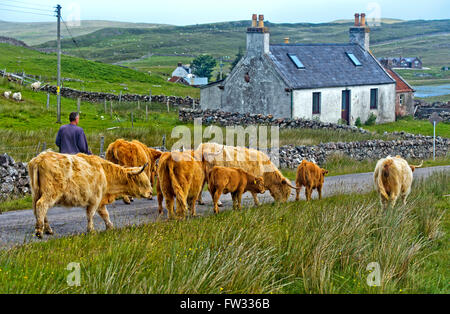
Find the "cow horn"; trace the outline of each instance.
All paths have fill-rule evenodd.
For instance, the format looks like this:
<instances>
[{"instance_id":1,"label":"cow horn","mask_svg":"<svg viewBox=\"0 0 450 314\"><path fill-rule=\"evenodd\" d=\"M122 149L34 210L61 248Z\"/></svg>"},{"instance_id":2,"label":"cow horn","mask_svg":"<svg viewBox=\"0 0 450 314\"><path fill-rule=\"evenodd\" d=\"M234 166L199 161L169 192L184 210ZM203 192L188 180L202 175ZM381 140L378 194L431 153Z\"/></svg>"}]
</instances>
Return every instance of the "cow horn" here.
<instances>
[{"instance_id":1,"label":"cow horn","mask_svg":"<svg viewBox=\"0 0 450 314\"><path fill-rule=\"evenodd\" d=\"M283 183L287 184L290 188L298 190L297 189L299 188L292 186L294 185L290 184L288 180L284 180Z\"/></svg>"},{"instance_id":2,"label":"cow horn","mask_svg":"<svg viewBox=\"0 0 450 314\"><path fill-rule=\"evenodd\" d=\"M142 173L148 165L148 163L146 163L140 170L130 171L130 174L134 175L138 175Z\"/></svg>"},{"instance_id":3,"label":"cow horn","mask_svg":"<svg viewBox=\"0 0 450 314\"><path fill-rule=\"evenodd\" d=\"M421 168L422 167L424 162L422 161L420 165L414 166L416 168Z\"/></svg>"}]
</instances>

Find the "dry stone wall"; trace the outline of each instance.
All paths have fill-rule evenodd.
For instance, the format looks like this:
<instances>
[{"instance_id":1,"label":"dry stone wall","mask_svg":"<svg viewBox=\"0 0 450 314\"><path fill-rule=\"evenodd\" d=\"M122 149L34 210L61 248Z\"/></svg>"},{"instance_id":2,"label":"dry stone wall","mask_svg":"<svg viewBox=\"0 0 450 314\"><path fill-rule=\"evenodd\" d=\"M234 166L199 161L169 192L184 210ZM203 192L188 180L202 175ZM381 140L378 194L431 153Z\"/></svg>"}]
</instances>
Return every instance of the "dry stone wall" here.
<instances>
[{"instance_id":1,"label":"dry stone wall","mask_svg":"<svg viewBox=\"0 0 450 314\"><path fill-rule=\"evenodd\" d=\"M146 102L150 101L150 95L128 94L124 94L120 96L116 94L95 92L81 91L74 89L62 87L61 90L61 96L76 99L80 98L84 101L94 102L113 101L119 101L119 97L121 97L121 100L125 102L135 102L137 101ZM170 105L181 106L191 108L198 104L199 104L199 100L188 96L183 98L183 97L174 96L156 95L151 95L151 101L154 102L165 103L169 102ZM57 87L52 85L46 85L41 88L41 91L50 92L48 93L56 94L57 90Z\"/></svg>"}]
</instances>

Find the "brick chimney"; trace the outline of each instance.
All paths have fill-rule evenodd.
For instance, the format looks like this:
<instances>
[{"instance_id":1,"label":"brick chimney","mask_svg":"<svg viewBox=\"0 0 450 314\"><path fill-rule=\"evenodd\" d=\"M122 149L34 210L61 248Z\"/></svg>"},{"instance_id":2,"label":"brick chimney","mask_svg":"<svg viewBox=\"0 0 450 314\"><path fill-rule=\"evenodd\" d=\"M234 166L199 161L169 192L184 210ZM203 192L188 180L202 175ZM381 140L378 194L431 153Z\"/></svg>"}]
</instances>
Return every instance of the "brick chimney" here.
<instances>
[{"instance_id":1,"label":"brick chimney","mask_svg":"<svg viewBox=\"0 0 450 314\"><path fill-rule=\"evenodd\" d=\"M350 28L349 33L350 43L356 43L360 45L365 51L369 51L370 47L370 30L366 23L365 13L361 13L361 14L356 13L355 16L355 25L351 27Z\"/></svg>"},{"instance_id":2,"label":"brick chimney","mask_svg":"<svg viewBox=\"0 0 450 314\"><path fill-rule=\"evenodd\" d=\"M258 56L269 53L269 44L270 38L269 29L264 26L264 15L259 15L259 21L256 19L257 15L253 13L251 26L247 30L247 56Z\"/></svg>"}]
</instances>

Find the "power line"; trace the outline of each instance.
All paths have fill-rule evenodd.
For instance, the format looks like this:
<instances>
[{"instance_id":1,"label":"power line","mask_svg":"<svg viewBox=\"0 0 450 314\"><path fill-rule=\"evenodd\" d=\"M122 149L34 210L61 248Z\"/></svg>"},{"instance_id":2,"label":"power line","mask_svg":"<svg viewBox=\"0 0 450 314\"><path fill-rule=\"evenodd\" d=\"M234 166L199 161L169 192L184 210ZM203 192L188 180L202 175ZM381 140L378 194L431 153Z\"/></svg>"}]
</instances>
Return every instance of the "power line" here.
<instances>
[{"instance_id":1,"label":"power line","mask_svg":"<svg viewBox=\"0 0 450 314\"><path fill-rule=\"evenodd\" d=\"M32 3L20 1L12 0L1 0L3 1L7 1L20 4L24 4L28 6L43 8L42 7L41 5L37 5Z\"/></svg>"},{"instance_id":2,"label":"power line","mask_svg":"<svg viewBox=\"0 0 450 314\"><path fill-rule=\"evenodd\" d=\"M61 19L72 40L73 44L74 43L78 50L80 54L83 59L86 59L83 54L79 45L78 44L78 43L73 36L66 23L62 18L61 16Z\"/></svg>"},{"instance_id":3,"label":"power line","mask_svg":"<svg viewBox=\"0 0 450 314\"><path fill-rule=\"evenodd\" d=\"M0 5L8 7L18 8L22 9L33 10L45 12L50 12L50 10L46 10L40 9L29 7L19 6L8 4L0 4Z\"/></svg>"},{"instance_id":4,"label":"power line","mask_svg":"<svg viewBox=\"0 0 450 314\"><path fill-rule=\"evenodd\" d=\"M20 13L31 14L45 16L49 16L54 17L54 15L39 13L33 12L29 12L25 11L17 10L10 9L0 8L0 10L5 11L16 12Z\"/></svg>"}]
</instances>

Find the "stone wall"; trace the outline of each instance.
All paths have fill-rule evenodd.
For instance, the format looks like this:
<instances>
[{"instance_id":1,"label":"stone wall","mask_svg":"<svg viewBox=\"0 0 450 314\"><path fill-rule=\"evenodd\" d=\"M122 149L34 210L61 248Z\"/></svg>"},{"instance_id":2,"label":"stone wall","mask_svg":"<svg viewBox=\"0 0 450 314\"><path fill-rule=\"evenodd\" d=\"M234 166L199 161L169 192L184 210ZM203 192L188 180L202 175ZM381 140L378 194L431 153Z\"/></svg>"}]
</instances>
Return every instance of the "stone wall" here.
<instances>
[{"instance_id":1,"label":"stone wall","mask_svg":"<svg viewBox=\"0 0 450 314\"><path fill-rule=\"evenodd\" d=\"M10 198L12 198L24 195L30 193L30 189L28 173L26 164L21 162L16 163L13 158L6 154L2 154L4 155L0 155L0 201Z\"/></svg>"},{"instance_id":2,"label":"stone wall","mask_svg":"<svg viewBox=\"0 0 450 314\"><path fill-rule=\"evenodd\" d=\"M69 88L62 87L61 90L61 95L64 97L76 99L79 98L84 101L94 102L113 101L119 101L119 95L108 93L93 92L81 91ZM194 104L199 104L199 100L192 98L188 96L184 98L175 96L155 95L151 95L151 102L167 103L168 100L170 105L189 107L193 107ZM129 94L123 94L120 99L125 102L134 102L139 101L144 102L148 102L150 99L149 95ZM48 92L56 95L57 86L46 85L41 87L41 91Z\"/></svg>"},{"instance_id":3,"label":"stone wall","mask_svg":"<svg viewBox=\"0 0 450 314\"><path fill-rule=\"evenodd\" d=\"M298 128L321 129L346 130L352 132L365 133L363 134L371 133L368 131L357 127L332 123L323 122L316 120L282 118L275 118L271 115L254 114L246 113L235 113L225 112L218 110L207 110L184 108L180 108L179 113L179 121L191 122L196 118L202 118L203 123L208 125L213 124L222 126L245 125L277 125L281 128Z\"/></svg>"},{"instance_id":4,"label":"stone wall","mask_svg":"<svg viewBox=\"0 0 450 314\"><path fill-rule=\"evenodd\" d=\"M431 115L434 112L438 112L439 116L443 118L443 121L448 122L450 122L450 102L444 103L446 102L441 102L427 103L423 101L419 100L415 100L415 105L417 109L415 113L415 118L420 119L429 119Z\"/></svg>"},{"instance_id":5,"label":"stone wall","mask_svg":"<svg viewBox=\"0 0 450 314\"><path fill-rule=\"evenodd\" d=\"M324 164L329 157L336 154L345 156L359 161L364 160L376 160L390 156L394 156L399 155L407 159L428 159L433 157L433 138L425 136L413 136L409 135L402 139L389 141L377 140L371 140L358 142L336 143L326 143L315 146L284 146L280 148L279 161L281 168L295 168L300 164L303 159L314 161L319 164ZM436 142L436 156L445 156L449 153L450 140L446 138L437 137Z\"/></svg>"}]
</instances>

